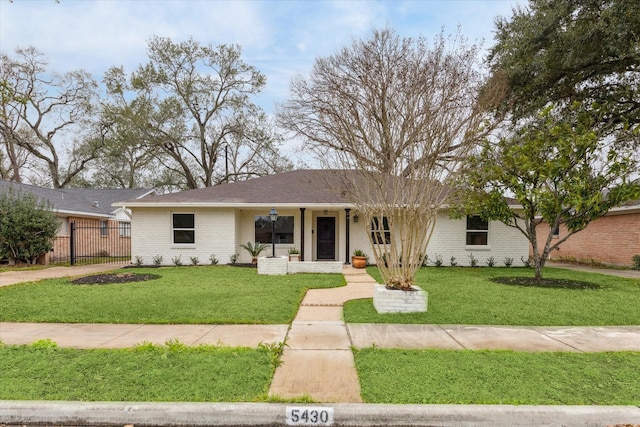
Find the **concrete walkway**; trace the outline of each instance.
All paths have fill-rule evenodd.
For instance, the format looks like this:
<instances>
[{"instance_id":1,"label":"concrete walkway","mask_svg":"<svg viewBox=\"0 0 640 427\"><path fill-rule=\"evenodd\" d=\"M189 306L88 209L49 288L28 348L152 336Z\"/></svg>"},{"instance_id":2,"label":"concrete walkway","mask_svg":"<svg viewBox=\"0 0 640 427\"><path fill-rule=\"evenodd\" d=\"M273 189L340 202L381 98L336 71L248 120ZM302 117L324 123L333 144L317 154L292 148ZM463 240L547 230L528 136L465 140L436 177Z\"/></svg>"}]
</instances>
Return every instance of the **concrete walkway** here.
<instances>
[{"instance_id":1,"label":"concrete walkway","mask_svg":"<svg viewBox=\"0 0 640 427\"><path fill-rule=\"evenodd\" d=\"M373 288L376 281L364 271L345 266L343 273L347 283L346 287L327 289L313 289L308 291L291 326L288 336L281 366L277 368L269 391L270 395L284 398L309 397L315 401L328 402L361 403L359 381L351 348L352 344L347 326L342 319L342 305L348 300L373 297Z\"/></svg>"}]
</instances>

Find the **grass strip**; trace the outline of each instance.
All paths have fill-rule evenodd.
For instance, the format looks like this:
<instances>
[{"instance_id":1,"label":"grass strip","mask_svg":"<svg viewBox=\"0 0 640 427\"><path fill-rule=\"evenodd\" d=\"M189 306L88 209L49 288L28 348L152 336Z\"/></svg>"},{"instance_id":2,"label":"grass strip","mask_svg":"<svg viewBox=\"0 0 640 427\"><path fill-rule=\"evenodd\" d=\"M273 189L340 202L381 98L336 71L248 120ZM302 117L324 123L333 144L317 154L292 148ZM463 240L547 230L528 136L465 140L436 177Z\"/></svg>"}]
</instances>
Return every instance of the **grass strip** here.
<instances>
[{"instance_id":1,"label":"grass strip","mask_svg":"<svg viewBox=\"0 0 640 427\"><path fill-rule=\"evenodd\" d=\"M514 277L533 276L532 270L523 268L447 268L426 267L419 270L416 276L416 284L428 292L428 311L423 313L395 314L377 314L370 299L346 302L344 313L345 320L350 323L448 324L497 325L566 326L640 325L640 280L628 279L605 275L550 268L544 270L544 277L577 280L596 284L598 289L570 289L518 286L491 282L492 277ZM377 269L369 268L369 273L380 281Z\"/></svg>"},{"instance_id":2,"label":"grass strip","mask_svg":"<svg viewBox=\"0 0 640 427\"><path fill-rule=\"evenodd\" d=\"M355 351L355 360L360 379L363 399L367 403L418 404L500 404L531 405L640 405L640 352L590 353L527 353L504 351L391 350L369 348Z\"/></svg>"},{"instance_id":3,"label":"grass strip","mask_svg":"<svg viewBox=\"0 0 640 427\"><path fill-rule=\"evenodd\" d=\"M271 349L266 347L257 349L241 348L225 348L209 346L188 347L175 342L163 346L145 345L130 349L86 350L59 348L50 341L44 340L29 346L16 346L0 345L0 400L59 400L82 401L164 401L189 402L256 401L265 399L275 366Z\"/></svg>"},{"instance_id":4,"label":"grass strip","mask_svg":"<svg viewBox=\"0 0 640 427\"><path fill-rule=\"evenodd\" d=\"M336 287L345 285L343 276L339 274L304 274L280 276L257 275L256 269L225 266L210 266L126 269L137 274L154 274L163 276L159 279L142 282L102 285L73 285L68 278L46 280L0 288L0 321L86 323L209 324L283 324L291 322L307 289Z\"/></svg>"}]
</instances>

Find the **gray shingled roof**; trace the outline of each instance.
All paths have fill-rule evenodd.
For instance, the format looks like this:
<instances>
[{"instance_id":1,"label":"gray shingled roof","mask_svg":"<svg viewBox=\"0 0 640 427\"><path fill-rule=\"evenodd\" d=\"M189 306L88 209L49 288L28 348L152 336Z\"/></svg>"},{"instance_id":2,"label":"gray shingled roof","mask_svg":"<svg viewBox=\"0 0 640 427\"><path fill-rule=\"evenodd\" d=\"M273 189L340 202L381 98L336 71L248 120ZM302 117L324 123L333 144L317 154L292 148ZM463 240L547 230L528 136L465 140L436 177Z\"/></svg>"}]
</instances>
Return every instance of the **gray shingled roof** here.
<instances>
[{"instance_id":1,"label":"gray shingled roof","mask_svg":"<svg viewBox=\"0 0 640 427\"><path fill-rule=\"evenodd\" d=\"M309 205L328 204L349 205L340 176L341 172L334 170L295 170L274 175L266 176L245 181L223 184L212 187L197 189L162 195L152 195L139 200L131 200L121 203L127 206L135 206L158 205L162 206L177 205L245 205L249 204L264 205L300 204Z\"/></svg>"},{"instance_id":2,"label":"gray shingled roof","mask_svg":"<svg viewBox=\"0 0 640 427\"><path fill-rule=\"evenodd\" d=\"M185 191L177 193L150 196L140 200L123 201L119 205L130 207L141 207L148 206L165 207L180 206L184 207L215 206L235 207L242 206L298 206L303 207L318 206L349 207L354 205L348 198L347 184L362 178L361 172L354 170L328 170L296 170L273 175L260 177L245 181L218 185L213 187ZM345 174L351 174L345 179Z\"/></svg>"},{"instance_id":3,"label":"gray shingled roof","mask_svg":"<svg viewBox=\"0 0 640 427\"><path fill-rule=\"evenodd\" d=\"M124 200L138 199L154 192L153 190L143 189L53 189L2 180L0 180L0 192L5 192L11 190L18 192L27 192L36 196L40 199L48 200L52 205L55 210L61 213L73 213L83 215L110 217L116 209L111 204Z\"/></svg>"}]
</instances>

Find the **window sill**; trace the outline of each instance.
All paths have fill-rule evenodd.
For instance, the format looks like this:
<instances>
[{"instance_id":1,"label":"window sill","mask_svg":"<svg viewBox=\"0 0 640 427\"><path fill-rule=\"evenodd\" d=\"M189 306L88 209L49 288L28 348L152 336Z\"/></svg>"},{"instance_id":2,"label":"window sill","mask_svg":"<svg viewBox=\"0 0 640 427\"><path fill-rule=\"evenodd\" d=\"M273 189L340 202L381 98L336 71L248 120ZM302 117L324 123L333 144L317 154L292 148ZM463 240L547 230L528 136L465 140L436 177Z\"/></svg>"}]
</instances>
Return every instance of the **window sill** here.
<instances>
[{"instance_id":1,"label":"window sill","mask_svg":"<svg viewBox=\"0 0 640 427\"><path fill-rule=\"evenodd\" d=\"M490 245L466 245L465 248L465 250L470 251L491 251L491 249L492 249Z\"/></svg>"},{"instance_id":2,"label":"window sill","mask_svg":"<svg viewBox=\"0 0 640 427\"><path fill-rule=\"evenodd\" d=\"M194 244L188 244L184 243L186 244L172 244L170 247L170 249L196 249L196 245Z\"/></svg>"}]
</instances>

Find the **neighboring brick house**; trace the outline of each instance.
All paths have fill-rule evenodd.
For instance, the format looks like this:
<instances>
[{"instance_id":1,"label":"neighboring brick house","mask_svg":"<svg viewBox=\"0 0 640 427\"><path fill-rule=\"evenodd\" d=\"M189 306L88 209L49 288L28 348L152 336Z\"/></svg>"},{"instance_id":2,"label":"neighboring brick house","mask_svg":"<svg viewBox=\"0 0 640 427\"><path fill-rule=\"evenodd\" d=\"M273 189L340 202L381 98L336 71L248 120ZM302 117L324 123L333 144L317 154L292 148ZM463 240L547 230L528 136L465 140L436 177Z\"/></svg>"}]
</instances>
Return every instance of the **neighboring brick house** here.
<instances>
[{"instance_id":1,"label":"neighboring brick house","mask_svg":"<svg viewBox=\"0 0 640 427\"><path fill-rule=\"evenodd\" d=\"M289 249L299 249L303 261L318 261L349 262L352 250L360 249L371 254L369 235L372 230L346 198L338 172L330 170L298 170L239 182L121 202L115 205L132 210L132 257L141 259L144 264L152 264L154 259L161 259L167 265L180 256L183 263L195 258L206 264L213 253L221 263L226 263L235 254L239 254L238 263L249 263L252 257L240 245L249 242L260 242L269 244L263 255L272 255L271 223L267 215L272 207L277 210L275 250L278 256L287 255ZM499 266L507 258L513 258L515 265L528 254L527 240L520 232L497 221L485 221L476 216L453 220L444 208L439 215L428 249L429 260L441 256L447 266L453 256L460 265L469 265L471 253L483 265L491 256ZM385 238L400 238L387 231Z\"/></svg>"},{"instance_id":2,"label":"neighboring brick house","mask_svg":"<svg viewBox=\"0 0 640 427\"><path fill-rule=\"evenodd\" d=\"M25 192L33 194L41 200L46 200L50 202L60 221L60 226L54 244L54 249L42 262L49 262L68 261L70 254L70 236L71 224L75 223L78 228L92 226L97 232L79 229L76 236L77 241L87 243L86 247L97 248L102 246L115 253L123 253L130 254L130 247L131 225L130 212L120 207L112 207L112 204L119 201L140 198L155 193L153 189L77 189L71 188L53 189L8 181L0 180L0 193L13 189L14 192ZM107 245L98 245L87 241L102 239ZM104 248L95 251L105 252Z\"/></svg>"},{"instance_id":3,"label":"neighboring brick house","mask_svg":"<svg viewBox=\"0 0 640 427\"><path fill-rule=\"evenodd\" d=\"M613 208L604 216L593 221L583 230L573 235L550 254L550 259L558 261L576 261L588 263L599 263L623 266L632 266L632 256L640 253L640 199L626 203L619 207ZM543 236L548 235L548 224L541 224L538 228L538 235ZM566 228L560 226L557 239L566 236L567 232Z\"/></svg>"}]
</instances>

